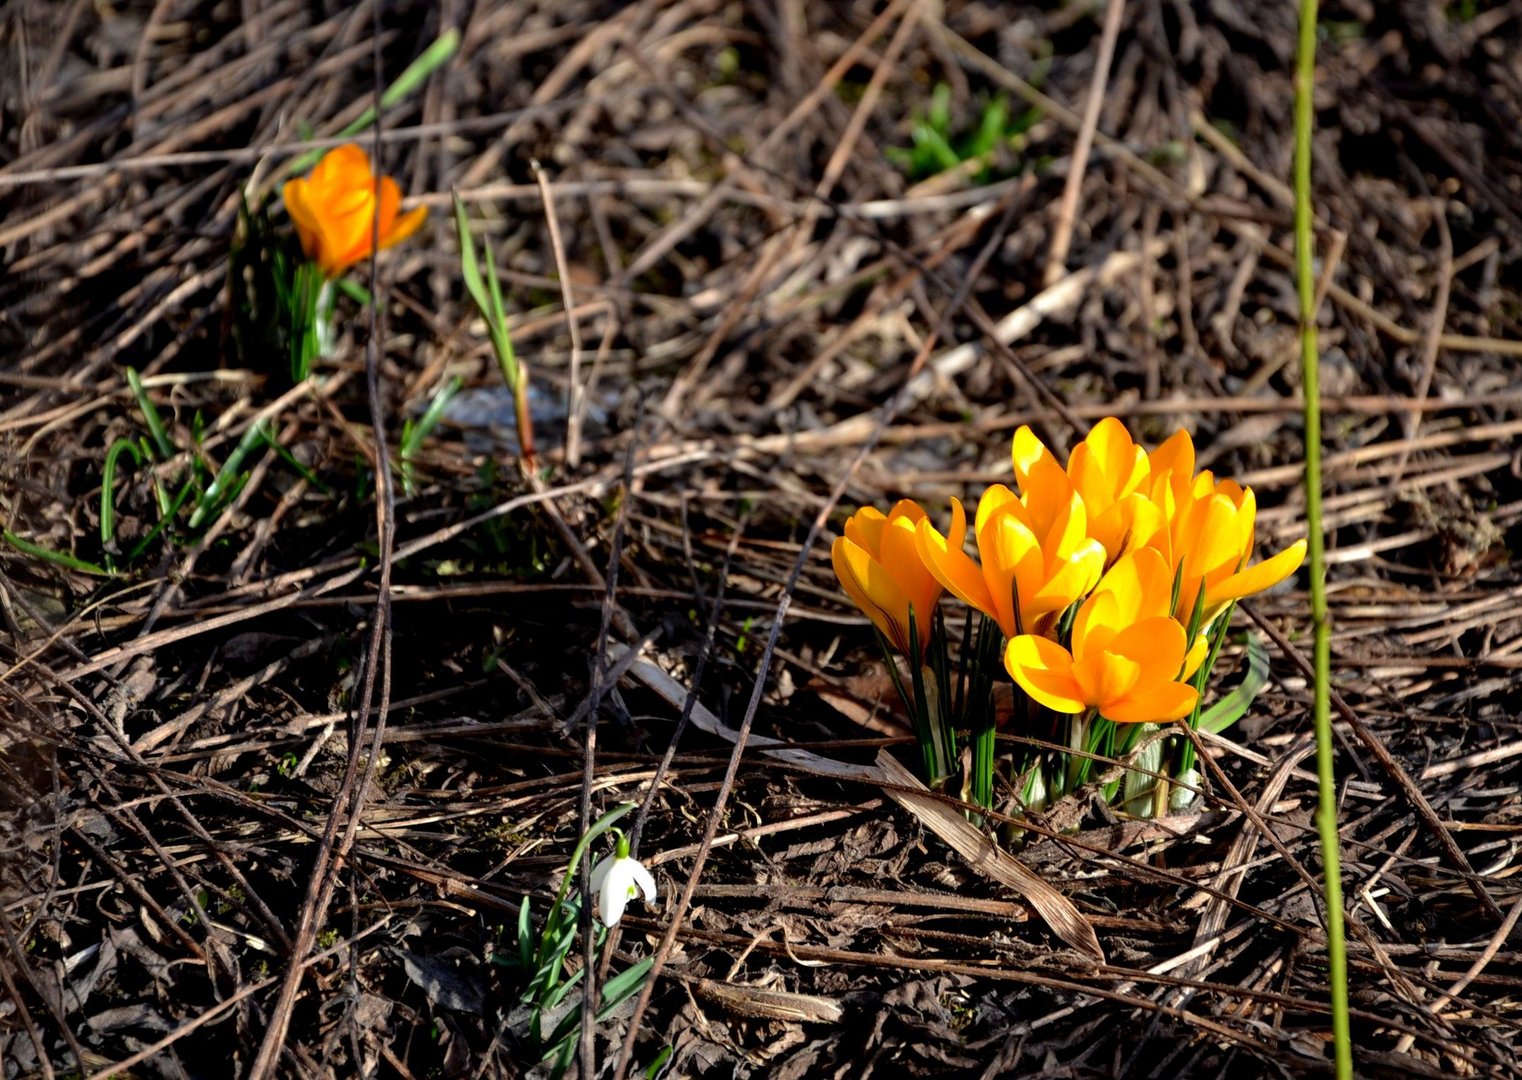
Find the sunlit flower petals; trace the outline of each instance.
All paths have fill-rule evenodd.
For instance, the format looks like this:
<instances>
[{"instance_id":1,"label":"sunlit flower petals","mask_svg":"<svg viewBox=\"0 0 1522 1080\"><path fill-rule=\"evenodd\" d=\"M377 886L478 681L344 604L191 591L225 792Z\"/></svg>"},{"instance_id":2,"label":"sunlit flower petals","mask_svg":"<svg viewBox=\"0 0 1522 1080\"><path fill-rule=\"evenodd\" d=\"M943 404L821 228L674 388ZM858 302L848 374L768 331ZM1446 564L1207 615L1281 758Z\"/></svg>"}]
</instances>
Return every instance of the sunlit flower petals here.
<instances>
[{"instance_id":1,"label":"sunlit flower petals","mask_svg":"<svg viewBox=\"0 0 1522 1080\"><path fill-rule=\"evenodd\" d=\"M1110 606L1096 605L1084 619L1084 633L1091 634L1097 617L1113 632L1138 621L1166 615L1171 597L1172 575L1161 555L1153 549L1143 548L1129 553L1116 561L1098 582L1091 600L1096 601L1102 596L1110 597ZM1075 623L1075 642L1078 628Z\"/></svg>"},{"instance_id":2,"label":"sunlit flower petals","mask_svg":"<svg viewBox=\"0 0 1522 1080\"><path fill-rule=\"evenodd\" d=\"M1193 687L1178 682L1169 682L1127 696L1111 703L1101 712L1106 718L1118 723L1160 723L1179 719L1192 712L1199 695Z\"/></svg>"},{"instance_id":3,"label":"sunlit flower petals","mask_svg":"<svg viewBox=\"0 0 1522 1080\"><path fill-rule=\"evenodd\" d=\"M978 548L984 576L994 607L994 615L1007 637L1019 633L1021 621L1016 615L1015 604L1017 590L1022 616L1031 598L1046 584L1045 566L1039 540L1013 506L1004 508L986 521L978 536Z\"/></svg>"},{"instance_id":4,"label":"sunlit flower petals","mask_svg":"<svg viewBox=\"0 0 1522 1080\"><path fill-rule=\"evenodd\" d=\"M1109 417L1100 421L1070 456L1067 469L1068 476L1074 488L1082 497L1091 515L1102 515L1113 503L1136 490L1148 474L1149 463L1145 452L1135 444L1125 426L1117 419Z\"/></svg>"},{"instance_id":5,"label":"sunlit flower petals","mask_svg":"<svg viewBox=\"0 0 1522 1080\"><path fill-rule=\"evenodd\" d=\"M988 520L995 513L1020 504L1020 498L1005 485L995 484L986 489L979 499L975 516L973 529L974 535L979 534Z\"/></svg>"},{"instance_id":6,"label":"sunlit flower petals","mask_svg":"<svg viewBox=\"0 0 1522 1080\"><path fill-rule=\"evenodd\" d=\"M1218 583L1207 588L1206 599L1207 611L1220 605L1273 587L1299 569L1306 554L1306 541L1302 539L1272 557L1225 578Z\"/></svg>"},{"instance_id":7,"label":"sunlit flower petals","mask_svg":"<svg viewBox=\"0 0 1522 1080\"><path fill-rule=\"evenodd\" d=\"M1104 546L1111 562L1131 550L1155 546L1161 537L1166 548L1167 524L1163 511L1148 497L1138 493L1133 493L1114 503L1089 524L1088 533Z\"/></svg>"},{"instance_id":8,"label":"sunlit flower petals","mask_svg":"<svg viewBox=\"0 0 1522 1080\"><path fill-rule=\"evenodd\" d=\"M1072 674L1073 662L1070 654L1058 644L1046 638L1032 635L1020 635L1010 641L1005 653L1005 664L1012 678L1032 699L1057 712L1072 714L1082 712L1086 706L1081 689Z\"/></svg>"},{"instance_id":9,"label":"sunlit flower petals","mask_svg":"<svg viewBox=\"0 0 1522 1080\"><path fill-rule=\"evenodd\" d=\"M1125 655L1148 672L1148 682L1171 681L1177 676L1186 657L1186 637L1184 629L1171 617L1154 617L1135 622L1121 629L1112 639L1107 647L1109 651Z\"/></svg>"},{"instance_id":10,"label":"sunlit flower petals","mask_svg":"<svg viewBox=\"0 0 1522 1080\"><path fill-rule=\"evenodd\" d=\"M1193 477L1195 461L1195 451L1191 437L1187 431L1180 429L1161 444L1149 455L1149 477L1154 481L1167 477L1171 486L1186 490Z\"/></svg>"},{"instance_id":11,"label":"sunlit flower petals","mask_svg":"<svg viewBox=\"0 0 1522 1080\"><path fill-rule=\"evenodd\" d=\"M653 876L640 862L627 854L602 858L593 869L590 881L591 893L596 897L598 914L604 925L611 928L620 921L629 901L640 895L646 903L651 903L656 899L658 892Z\"/></svg>"},{"instance_id":12,"label":"sunlit flower petals","mask_svg":"<svg viewBox=\"0 0 1522 1080\"><path fill-rule=\"evenodd\" d=\"M912 652L909 631L911 609L921 651L927 643L942 585L921 557L917 534L919 525L927 521L923 510L908 499L895 505L886 516L871 507L859 509L846 523L843 536L836 540L831 551L835 572L847 594L899 651L907 656Z\"/></svg>"},{"instance_id":13,"label":"sunlit flower petals","mask_svg":"<svg viewBox=\"0 0 1522 1080\"><path fill-rule=\"evenodd\" d=\"M1058 507L1044 533L1038 532L1043 538L1043 549L1051 560L1065 557L1081 548L1089 537L1088 514L1083 500L1075 493Z\"/></svg>"},{"instance_id":14,"label":"sunlit flower petals","mask_svg":"<svg viewBox=\"0 0 1522 1080\"><path fill-rule=\"evenodd\" d=\"M831 550L833 566L842 587L853 602L894 645L906 655L909 651L907 623L900 623L890 612L901 610L907 612L908 598L871 555L851 541L843 537L835 540Z\"/></svg>"},{"instance_id":15,"label":"sunlit flower petals","mask_svg":"<svg viewBox=\"0 0 1522 1080\"><path fill-rule=\"evenodd\" d=\"M1031 618L1049 612L1063 610L1090 592L1102 575L1106 556L1103 547L1094 541L1087 541L1075 551L1058 562L1055 569L1031 598L1028 607L1022 594L1022 606L1025 616Z\"/></svg>"},{"instance_id":16,"label":"sunlit flower petals","mask_svg":"<svg viewBox=\"0 0 1522 1080\"><path fill-rule=\"evenodd\" d=\"M967 529L965 511L959 500L952 498L953 521L949 534L943 537L926 518L916 524L915 538L916 550L925 569L942 586L961 601L992 617L998 617L981 567L963 549Z\"/></svg>"},{"instance_id":17,"label":"sunlit flower petals","mask_svg":"<svg viewBox=\"0 0 1522 1080\"><path fill-rule=\"evenodd\" d=\"M1208 655L1209 643L1205 634L1201 633L1196 638L1185 657L1179 677L1179 681L1187 681L1193 678Z\"/></svg>"},{"instance_id":18,"label":"sunlit flower petals","mask_svg":"<svg viewBox=\"0 0 1522 1080\"><path fill-rule=\"evenodd\" d=\"M887 516L872 507L862 507L846 521L844 529L845 538L869 552L880 551L882 540L882 535L887 523Z\"/></svg>"},{"instance_id":19,"label":"sunlit flower petals","mask_svg":"<svg viewBox=\"0 0 1522 1080\"><path fill-rule=\"evenodd\" d=\"M1207 574L1226 566L1234 571L1243 557L1237 507L1226 496L1212 494L1194 508L1195 519L1191 523L1189 542L1185 555L1186 574Z\"/></svg>"},{"instance_id":20,"label":"sunlit flower petals","mask_svg":"<svg viewBox=\"0 0 1522 1080\"><path fill-rule=\"evenodd\" d=\"M1124 620L1119 599L1114 591L1096 588L1077 612L1072 629L1073 652L1077 655L1084 655L1107 648Z\"/></svg>"},{"instance_id":21,"label":"sunlit flower petals","mask_svg":"<svg viewBox=\"0 0 1522 1080\"><path fill-rule=\"evenodd\" d=\"M1142 665L1121 653L1106 650L1074 660L1072 673L1083 694L1083 700L1100 708L1102 714L1107 705L1119 701L1136 686L1143 675Z\"/></svg>"},{"instance_id":22,"label":"sunlit flower petals","mask_svg":"<svg viewBox=\"0 0 1522 1080\"><path fill-rule=\"evenodd\" d=\"M290 181L283 188L284 200L307 257L316 262L327 277L336 277L357 262L371 255L374 240L382 248L391 246L417 230L426 215L426 208L418 208L404 215L399 213L401 194L393 179L381 178L377 200L377 182L366 153L357 145L347 144L326 152L307 178Z\"/></svg>"},{"instance_id":23,"label":"sunlit flower petals","mask_svg":"<svg viewBox=\"0 0 1522 1080\"><path fill-rule=\"evenodd\" d=\"M1045 461L1062 468L1050 451L1026 424L1016 430L1012 440L1012 459L1014 472L1022 491L1032 472L1040 467L1041 462Z\"/></svg>"}]
</instances>

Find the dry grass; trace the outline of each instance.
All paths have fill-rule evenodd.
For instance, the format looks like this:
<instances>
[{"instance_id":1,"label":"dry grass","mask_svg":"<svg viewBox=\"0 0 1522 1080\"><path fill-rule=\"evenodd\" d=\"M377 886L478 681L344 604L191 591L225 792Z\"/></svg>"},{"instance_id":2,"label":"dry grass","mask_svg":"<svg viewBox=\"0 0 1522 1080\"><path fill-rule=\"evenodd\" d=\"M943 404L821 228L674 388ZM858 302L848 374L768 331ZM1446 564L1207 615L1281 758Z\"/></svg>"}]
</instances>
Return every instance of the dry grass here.
<instances>
[{"instance_id":1,"label":"dry grass","mask_svg":"<svg viewBox=\"0 0 1522 1080\"><path fill-rule=\"evenodd\" d=\"M1072 799L1031 832L1020 859L1082 913L1105 960L1063 944L1021 895L954 854L872 760L907 742L864 624L837 594L822 542L848 507L910 495L935 506L1006 476L1008 436L1022 422L1065 449L1092 418L1118 414L1148 442L1188 426L1207 466L1254 484L1269 551L1299 529L1295 302L1289 263L1291 5L1127 3L1058 282L1042 281L1102 29L1088 6L705 0L336 4L13 1L0 12L0 517L14 534L95 563L105 449L144 428L124 375L136 367L177 441L220 463L261 417L310 478L261 445L230 513L185 542L156 541L133 574L105 581L0 547L1 1058L8 1076L265 1074L479 1076L527 1070L508 955L522 895L542 910L578 834L579 811L645 797L683 716L681 742L639 828L665 895L621 926L618 967L660 949L663 969L636 1027L626 1012L600 1028L596 1055L611 1070L630 1031L638 1070L669 1044L678 1076L1301 1075L1329 1068L1306 685L1294 651L1307 617L1303 593L1276 592L1252 612L1276 638L1273 682L1244 723L1209 745L1205 812L1137 823ZM1317 141L1334 627L1355 1040L1360 1075L1512 1075L1519 1069L1517 891L1522 639L1518 469L1522 127L1514 10L1327 4ZM384 122L385 166L435 211L420 240L383 258L378 326L352 308L344 347L318 383L291 390L277 358L238 355L227 336L227 256L242 184L275 181L305 132L334 133L372 100L377 20L383 80L451 25L464 34L457 58ZM447 199L454 188L496 254L541 401L541 475L522 477L494 362L461 287ZM1020 144L973 168L914 182L889 161L939 81L969 124L992 96L1040 106ZM371 344L389 439L455 374L469 389L415 462L419 488L377 516L365 358ZM125 544L156 520L147 470L129 470L115 485ZM534 161L546 170L566 270L560 274ZM600 662L638 641L642 660L605 678ZM596 717L595 762L584 774L586 717ZM581 446L564 449L574 399Z\"/></svg>"}]
</instances>

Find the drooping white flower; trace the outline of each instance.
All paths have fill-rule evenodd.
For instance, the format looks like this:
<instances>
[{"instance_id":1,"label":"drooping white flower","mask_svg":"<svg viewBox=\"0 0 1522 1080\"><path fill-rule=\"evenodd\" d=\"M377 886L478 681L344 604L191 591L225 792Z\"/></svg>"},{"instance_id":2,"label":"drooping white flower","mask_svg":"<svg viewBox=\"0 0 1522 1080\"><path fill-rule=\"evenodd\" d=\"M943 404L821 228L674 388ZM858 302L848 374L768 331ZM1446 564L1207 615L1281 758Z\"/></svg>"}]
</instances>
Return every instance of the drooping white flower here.
<instances>
[{"instance_id":1,"label":"drooping white flower","mask_svg":"<svg viewBox=\"0 0 1522 1080\"><path fill-rule=\"evenodd\" d=\"M620 833L615 854L599 861L593 868L590 883L592 891L597 898L599 918L607 927L614 927L621 918L629 900L642 894L645 902L650 903L656 899L657 891L653 876L638 860L630 856L628 840Z\"/></svg>"}]
</instances>

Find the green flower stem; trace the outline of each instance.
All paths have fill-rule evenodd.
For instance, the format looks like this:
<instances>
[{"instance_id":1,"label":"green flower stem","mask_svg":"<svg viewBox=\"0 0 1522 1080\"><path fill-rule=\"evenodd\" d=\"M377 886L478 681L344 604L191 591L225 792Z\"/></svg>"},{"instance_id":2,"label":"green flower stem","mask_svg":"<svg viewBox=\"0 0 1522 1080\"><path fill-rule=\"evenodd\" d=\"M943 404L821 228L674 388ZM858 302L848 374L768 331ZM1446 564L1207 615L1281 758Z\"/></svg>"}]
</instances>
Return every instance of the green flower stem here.
<instances>
[{"instance_id":1,"label":"green flower stem","mask_svg":"<svg viewBox=\"0 0 1522 1080\"><path fill-rule=\"evenodd\" d=\"M1319 400L1319 353L1316 326L1311 189L1313 110L1318 0L1301 0L1295 84L1295 142L1294 173L1296 264L1302 351L1302 389L1304 402L1306 510L1315 673L1313 705L1317 745L1319 796L1317 819L1322 849L1333 1045L1337 1080L1350 1080L1353 1076L1334 764L1333 732L1330 714L1330 631L1325 588L1325 559L1322 514L1321 431Z\"/></svg>"}]
</instances>

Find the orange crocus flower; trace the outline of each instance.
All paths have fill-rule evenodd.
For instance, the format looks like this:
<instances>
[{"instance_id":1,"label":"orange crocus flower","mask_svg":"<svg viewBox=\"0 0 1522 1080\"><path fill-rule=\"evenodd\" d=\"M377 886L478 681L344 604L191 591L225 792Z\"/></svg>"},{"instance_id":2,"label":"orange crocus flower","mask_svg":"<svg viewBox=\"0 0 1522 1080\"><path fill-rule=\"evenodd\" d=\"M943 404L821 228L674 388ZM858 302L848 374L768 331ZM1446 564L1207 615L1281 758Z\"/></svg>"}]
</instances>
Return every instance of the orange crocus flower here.
<instances>
[{"instance_id":1,"label":"orange crocus flower","mask_svg":"<svg viewBox=\"0 0 1522 1080\"><path fill-rule=\"evenodd\" d=\"M1253 491L1230 480L1215 481L1210 471L1199 473L1185 502L1176 509L1168 538L1171 543L1171 564L1179 568L1181 580L1177 617L1190 619L1200 592L1204 591L1204 618L1207 623L1225 604L1276 585L1298 569L1306 556L1306 541L1302 539L1260 563L1247 565L1254 549L1256 504Z\"/></svg>"},{"instance_id":2,"label":"orange crocus flower","mask_svg":"<svg viewBox=\"0 0 1522 1080\"><path fill-rule=\"evenodd\" d=\"M378 226L379 249L389 248L417 231L427 215L424 206L399 215L401 192L394 179L386 175L379 179L377 209L377 186L367 153L357 145L345 144L326 152L308 177L292 179L283 186L283 198L307 257L316 263L327 278L336 278L351 266L372 254L372 235Z\"/></svg>"},{"instance_id":3,"label":"orange crocus flower","mask_svg":"<svg viewBox=\"0 0 1522 1080\"><path fill-rule=\"evenodd\" d=\"M839 580L848 595L903 656L910 656L909 615L913 613L919 647L922 653L929 640L936 606L943 588L924 566L916 549L916 524L926 518L925 511L911 500L900 500L886 516L874 508L864 507L846 521L844 536L837 539L832 548L832 561Z\"/></svg>"},{"instance_id":4,"label":"orange crocus flower","mask_svg":"<svg viewBox=\"0 0 1522 1080\"><path fill-rule=\"evenodd\" d=\"M1030 500L1037 505L1029 506L1004 485L994 485L979 500L975 524L979 561L975 561L963 551L967 527L965 511L958 500L952 499L953 519L949 534L943 537L926 519L917 526L918 551L926 568L955 596L997 621L1006 637L1048 625L1053 617L1088 592L1099 578L1106 558L1102 546L1086 537L1084 504L1074 493L1061 500Z\"/></svg>"}]
</instances>

